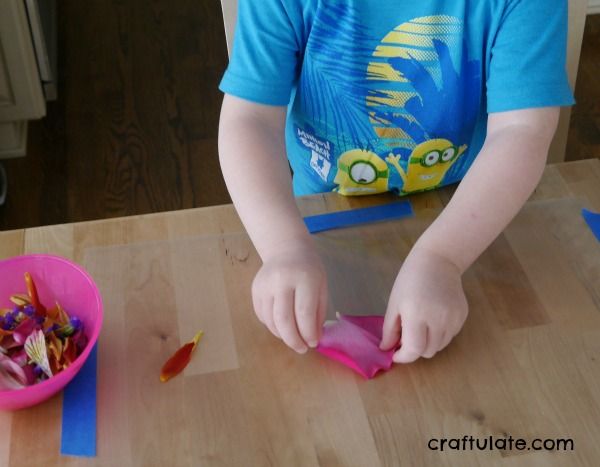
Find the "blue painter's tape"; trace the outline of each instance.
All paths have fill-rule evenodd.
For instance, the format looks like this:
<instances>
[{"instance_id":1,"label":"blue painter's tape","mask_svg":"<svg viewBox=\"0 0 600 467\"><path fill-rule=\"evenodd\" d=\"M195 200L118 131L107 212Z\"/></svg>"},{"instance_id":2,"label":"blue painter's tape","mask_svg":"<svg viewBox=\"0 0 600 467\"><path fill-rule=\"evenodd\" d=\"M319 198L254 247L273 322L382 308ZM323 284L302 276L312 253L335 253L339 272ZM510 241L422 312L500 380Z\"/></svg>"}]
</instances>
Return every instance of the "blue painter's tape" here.
<instances>
[{"instance_id":1,"label":"blue painter's tape","mask_svg":"<svg viewBox=\"0 0 600 467\"><path fill-rule=\"evenodd\" d=\"M353 226L361 224L397 219L414 215L409 201L404 200L397 202L364 208L336 212L305 217L304 221L310 233L315 233L327 230Z\"/></svg>"},{"instance_id":2,"label":"blue painter's tape","mask_svg":"<svg viewBox=\"0 0 600 467\"><path fill-rule=\"evenodd\" d=\"M588 225L598 240L600 241L600 213L595 213L584 208L582 211L582 215Z\"/></svg>"},{"instance_id":3,"label":"blue painter's tape","mask_svg":"<svg viewBox=\"0 0 600 467\"><path fill-rule=\"evenodd\" d=\"M62 455L89 457L96 457L96 390L97 368L97 345L95 345L83 367L68 386L64 389L63 402L61 452Z\"/></svg>"}]
</instances>

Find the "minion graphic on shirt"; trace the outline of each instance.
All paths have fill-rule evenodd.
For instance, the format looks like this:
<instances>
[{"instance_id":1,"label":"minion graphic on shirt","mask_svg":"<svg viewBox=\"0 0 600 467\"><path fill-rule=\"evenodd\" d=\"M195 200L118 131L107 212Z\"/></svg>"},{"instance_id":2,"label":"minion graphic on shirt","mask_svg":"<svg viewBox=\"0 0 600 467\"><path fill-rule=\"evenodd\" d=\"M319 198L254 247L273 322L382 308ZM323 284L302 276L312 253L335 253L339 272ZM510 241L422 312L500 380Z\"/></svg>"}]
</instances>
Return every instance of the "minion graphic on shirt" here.
<instances>
[{"instance_id":1,"label":"minion graphic on shirt","mask_svg":"<svg viewBox=\"0 0 600 467\"><path fill-rule=\"evenodd\" d=\"M468 149L479 109L480 61L469 61L467 47L463 39L463 22L458 18L446 15L437 15L416 18L399 25L374 44L362 64L355 58L344 60L344 49L325 55L312 43L307 46L308 53L315 53L301 78L303 114L313 115L315 131L321 130L319 137L331 139L338 151L337 160L332 170L333 190L343 195L361 195L393 190L402 195L429 190L460 180L475 157ZM350 23L334 32L328 27L332 18L323 18L323 26L316 20L312 35L327 42L327 48L336 50L335 40L348 31L353 31L347 40L362 45L373 42L349 10L336 12L336 18L343 18ZM352 75L349 66L364 66L364 78L350 83L341 80L340 75ZM341 102L339 106L326 108L318 103L325 100ZM336 96L324 96L333 88ZM314 70L321 63L328 66ZM329 76L336 69L338 74Z\"/></svg>"},{"instance_id":2,"label":"minion graphic on shirt","mask_svg":"<svg viewBox=\"0 0 600 467\"><path fill-rule=\"evenodd\" d=\"M446 174L458 157L464 153L467 145L463 145L459 149L446 139L433 139L421 144L414 149L409 158L407 172L399 165L400 156L389 155L386 159L398 172L403 182L402 193L410 193L429 190L440 186Z\"/></svg>"},{"instance_id":3,"label":"minion graphic on shirt","mask_svg":"<svg viewBox=\"0 0 600 467\"><path fill-rule=\"evenodd\" d=\"M389 175L389 169L385 161L380 158L377 154L366 150L360 150L356 149L347 152L341 155L338 160L338 170L334 181L339 187L336 191L344 195L364 195L387 192L389 189L388 183Z\"/></svg>"}]
</instances>

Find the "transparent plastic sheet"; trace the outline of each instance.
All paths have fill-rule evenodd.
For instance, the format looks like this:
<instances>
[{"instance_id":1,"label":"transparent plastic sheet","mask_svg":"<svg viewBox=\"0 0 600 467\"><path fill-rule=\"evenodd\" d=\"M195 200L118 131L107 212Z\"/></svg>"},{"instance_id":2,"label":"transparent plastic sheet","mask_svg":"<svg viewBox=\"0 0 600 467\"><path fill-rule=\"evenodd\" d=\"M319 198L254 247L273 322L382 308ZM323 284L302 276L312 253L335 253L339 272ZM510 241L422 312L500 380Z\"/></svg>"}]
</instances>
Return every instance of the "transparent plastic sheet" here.
<instances>
[{"instance_id":1,"label":"transparent plastic sheet","mask_svg":"<svg viewBox=\"0 0 600 467\"><path fill-rule=\"evenodd\" d=\"M105 302L106 316L99 348L99 370L100 378L98 392L99 404L116 404L110 395L114 389L132 384L131 379L157 377L164 359L202 328L205 335L196 355L183 373L184 378L211 373L238 369L240 365L239 349L255 348L256 339L278 345L253 315L250 291L252 281L261 261L246 233L233 233L89 248L85 252L84 265L97 282ZM327 270L330 294L327 320L335 319L335 312L350 315L384 315L389 294L397 272L412 243L427 222L413 218L404 219L324 232L313 235ZM149 345L166 349L150 357L142 353L142 365L132 357ZM147 373L135 370L143 367Z\"/></svg>"},{"instance_id":2,"label":"transparent plastic sheet","mask_svg":"<svg viewBox=\"0 0 600 467\"><path fill-rule=\"evenodd\" d=\"M97 392L99 453L110 447L112 460L125 464L129 449L122 441L152 425L158 430L157 439L170 439L168 430L162 434L163 420L181 419L183 424L192 424L193 413L183 407L206 407L206 382L224 379L241 380L266 390L282 371L301 372L309 381L324 378L329 367L324 365L325 357L313 354L289 367L294 354L268 333L252 312L251 282L262 263L246 233L213 235L87 248L82 263L97 283L104 301L105 319L99 342ZM335 312L359 315L384 315L388 295L401 262L410 245L406 240L413 218L315 234L314 238L327 270L331 293L328 319L335 319ZM159 383L160 368L178 347L192 338L199 329L206 333L190 363L183 373L167 383ZM249 401L237 399L233 403L241 411Z\"/></svg>"},{"instance_id":3,"label":"transparent plastic sheet","mask_svg":"<svg viewBox=\"0 0 600 467\"><path fill-rule=\"evenodd\" d=\"M334 319L336 312L353 315L384 315L392 286L404 259L415 241L432 219L429 217L412 217L403 219L321 232L314 235L318 250L327 270L329 290L329 306L327 315L328 319Z\"/></svg>"},{"instance_id":4,"label":"transparent plastic sheet","mask_svg":"<svg viewBox=\"0 0 600 467\"><path fill-rule=\"evenodd\" d=\"M351 368L365 378L373 378L379 371L391 369L394 350L382 351L379 347L382 335L383 319L391 290L398 272L415 239L422 231L428 222L412 217L391 221L387 221L347 228L324 231L314 235L319 252L327 271L329 290L329 306L322 338L317 349L322 354Z\"/></svg>"},{"instance_id":5,"label":"transparent plastic sheet","mask_svg":"<svg viewBox=\"0 0 600 467\"><path fill-rule=\"evenodd\" d=\"M183 437L173 437L173 429L185 431L196 426L197 411L206 401L206 377L214 376L214 384L218 385L219 375L240 369L240 351L248 347L247 340L255 336L267 337L241 295L249 293L249 284L256 264L238 269L237 265L246 266L244 258L250 261L251 244L244 235L223 236L215 235L89 248L85 252L83 264L97 283L104 301L105 317L98 348L97 398L98 412L98 452L110 452L110 465L129 465L131 461L131 446L126 441L152 427L154 439L160 440L152 461L159 465L172 465L172 452L182 452L190 448ZM184 372L165 384L159 381L160 370L166 361L181 345L190 340L201 329L206 334ZM198 456L210 447L204 445L195 451ZM231 292L233 288L241 290L239 299ZM234 335L234 323L239 331L236 339Z\"/></svg>"}]
</instances>

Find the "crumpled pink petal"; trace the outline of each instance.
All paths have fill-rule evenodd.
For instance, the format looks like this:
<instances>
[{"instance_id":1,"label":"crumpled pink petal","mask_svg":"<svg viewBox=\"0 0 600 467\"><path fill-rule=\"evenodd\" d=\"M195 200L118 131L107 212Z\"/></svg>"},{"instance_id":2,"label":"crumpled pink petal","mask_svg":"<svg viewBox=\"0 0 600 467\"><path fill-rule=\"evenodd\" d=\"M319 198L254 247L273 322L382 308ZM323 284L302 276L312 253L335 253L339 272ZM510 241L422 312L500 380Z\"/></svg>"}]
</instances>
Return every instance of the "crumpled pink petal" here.
<instances>
[{"instance_id":1,"label":"crumpled pink petal","mask_svg":"<svg viewBox=\"0 0 600 467\"><path fill-rule=\"evenodd\" d=\"M316 350L320 353L353 369L367 379L373 378L378 371L391 369L392 364L392 356L396 350L382 351L379 347L382 335L384 316L354 316L338 314L338 321L326 323L323 329L323 334Z\"/></svg>"},{"instance_id":2,"label":"crumpled pink petal","mask_svg":"<svg viewBox=\"0 0 600 467\"><path fill-rule=\"evenodd\" d=\"M8 357L3 354L0 354L0 390L13 390L23 388L27 383L27 377L22 368Z\"/></svg>"}]
</instances>

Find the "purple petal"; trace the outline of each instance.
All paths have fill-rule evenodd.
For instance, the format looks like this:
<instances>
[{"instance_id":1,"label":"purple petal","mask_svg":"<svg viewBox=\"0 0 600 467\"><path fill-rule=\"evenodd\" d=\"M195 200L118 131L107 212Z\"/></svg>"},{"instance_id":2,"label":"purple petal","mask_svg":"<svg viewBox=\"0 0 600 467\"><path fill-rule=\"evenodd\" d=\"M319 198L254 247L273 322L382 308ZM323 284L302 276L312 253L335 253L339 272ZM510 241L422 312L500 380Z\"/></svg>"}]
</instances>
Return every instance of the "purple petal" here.
<instances>
[{"instance_id":1,"label":"purple petal","mask_svg":"<svg viewBox=\"0 0 600 467\"><path fill-rule=\"evenodd\" d=\"M70 323L76 331L77 330L81 330L83 326L83 325L80 319L74 316L70 318Z\"/></svg>"},{"instance_id":2,"label":"purple petal","mask_svg":"<svg viewBox=\"0 0 600 467\"><path fill-rule=\"evenodd\" d=\"M4 320L3 329L6 330L10 330L16 324L13 312L9 312L4 316Z\"/></svg>"}]
</instances>

